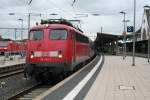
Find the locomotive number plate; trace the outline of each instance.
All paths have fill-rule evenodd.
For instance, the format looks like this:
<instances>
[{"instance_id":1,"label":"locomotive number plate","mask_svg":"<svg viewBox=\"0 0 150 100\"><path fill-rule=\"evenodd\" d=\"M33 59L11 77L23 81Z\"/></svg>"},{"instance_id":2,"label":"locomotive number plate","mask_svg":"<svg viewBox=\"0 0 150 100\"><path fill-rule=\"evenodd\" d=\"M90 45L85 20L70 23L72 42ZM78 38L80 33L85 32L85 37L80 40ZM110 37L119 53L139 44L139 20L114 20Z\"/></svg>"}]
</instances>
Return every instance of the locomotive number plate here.
<instances>
[{"instance_id":1,"label":"locomotive number plate","mask_svg":"<svg viewBox=\"0 0 150 100\"><path fill-rule=\"evenodd\" d=\"M50 57L57 57L58 55L58 51L50 51L49 54Z\"/></svg>"},{"instance_id":2,"label":"locomotive number plate","mask_svg":"<svg viewBox=\"0 0 150 100\"><path fill-rule=\"evenodd\" d=\"M38 57L42 56L42 53L40 52L34 52L34 54L37 58Z\"/></svg>"}]
</instances>

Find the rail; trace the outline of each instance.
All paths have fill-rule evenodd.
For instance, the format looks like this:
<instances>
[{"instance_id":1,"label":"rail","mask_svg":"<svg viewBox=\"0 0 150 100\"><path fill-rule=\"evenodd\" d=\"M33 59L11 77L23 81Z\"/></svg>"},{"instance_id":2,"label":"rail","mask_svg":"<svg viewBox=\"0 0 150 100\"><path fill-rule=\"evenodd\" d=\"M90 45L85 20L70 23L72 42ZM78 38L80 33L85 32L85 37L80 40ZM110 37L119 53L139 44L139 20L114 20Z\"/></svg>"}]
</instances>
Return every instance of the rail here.
<instances>
[{"instance_id":1,"label":"rail","mask_svg":"<svg viewBox=\"0 0 150 100\"><path fill-rule=\"evenodd\" d=\"M80 68L78 69L76 69L74 73L68 75L63 77L59 76L56 78L56 77L53 79L51 79L52 82L46 84L40 83L35 84L37 85L33 85L33 86L26 89L16 94L13 94L13 96L9 97L8 100L17 100L15 99L20 100L31 100L35 98L41 94L45 92L49 89L54 87L63 81L66 81L66 79L71 79L75 74L79 73L80 69ZM90 63L94 61L95 56L93 57L86 63L85 64L85 65L80 64L80 66L85 66ZM83 71L83 67L81 67L81 71L82 69Z\"/></svg>"},{"instance_id":2,"label":"rail","mask_svg":"<svg viewBox=\"0 0 150 100\"><path fill-rule=\"evenodd\" d=\"M25 63L21 63L19 64L18 64L10 66L0 67L0 79L11 76L12 75L16 74L23 73L25 65Z\"/></svg>"}]
</instances>

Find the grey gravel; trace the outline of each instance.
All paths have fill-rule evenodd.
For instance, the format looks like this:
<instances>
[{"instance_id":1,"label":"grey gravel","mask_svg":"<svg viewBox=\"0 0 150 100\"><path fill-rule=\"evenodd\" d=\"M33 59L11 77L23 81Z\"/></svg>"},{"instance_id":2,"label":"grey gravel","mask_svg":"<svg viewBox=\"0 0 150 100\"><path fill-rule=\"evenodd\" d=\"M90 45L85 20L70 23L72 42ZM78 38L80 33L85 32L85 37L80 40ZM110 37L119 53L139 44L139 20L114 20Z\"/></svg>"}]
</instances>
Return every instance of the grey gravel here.
<instances>
[{"instance_id":1,"label":"grey gravel","mask_svg":"<svg viewBox=\"0 0 150 100\"><path fill-rule=\"evenodd\" d=\"M36 81L32 79L26 80L23 76L23 74L19 74L17 75L11 76L7 78L3 79L0 79L0 100L7 100L9 97L18 93L21 91L23 91L23 90L28 88L38 83Z\"/></svg>"}]
</instances>

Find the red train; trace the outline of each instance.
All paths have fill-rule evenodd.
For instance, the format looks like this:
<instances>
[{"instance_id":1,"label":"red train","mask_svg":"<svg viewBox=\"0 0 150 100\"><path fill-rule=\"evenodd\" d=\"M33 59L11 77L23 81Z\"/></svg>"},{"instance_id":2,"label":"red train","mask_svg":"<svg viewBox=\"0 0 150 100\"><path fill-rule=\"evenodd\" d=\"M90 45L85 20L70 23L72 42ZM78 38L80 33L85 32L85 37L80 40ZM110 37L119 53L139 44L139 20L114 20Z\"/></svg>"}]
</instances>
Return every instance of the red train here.
<instances>
[{"instance_id":1,"label":"red train","mask_svg":"<svg viewBox=\"0 0 150 100\"><path fill-rule=\"evenodd\" d=\"M7 52L8 54L8 52L11 53L19 53L20 51L24 51L25 53L26 47L26 43L24 42L17 42L13 41L9 40L11 41L0 41L0 54L3 55L5 55L3 54Z\"/></svg>"},{"instance_id":2,"label":"red train","mask_svg":"<svg viewBox=\"0 0 150 100\"><path fill-rule=\"evenodd\" d=\"M0 41L0 54L3 55L4 55L4 54L7 50L7 43L9 42L4 41Z\"/></svg>"},{"instance_id":3,"label":"red train","mask_svg":"<svg viewBox=\"0 0 150 100\"><path fill-rule=\"evenodd\" d=\"M29 39L27 43L26 60L27 65L26 66L25 71L25 75L27 75L35 78L38 79L45 77L49 77L52 74L60 73L60 74L69 72L74 70L76 66L77 65L82 62L86 61L86 60L91 58L94 54L94 52L91 48L91 40L80 31L74 27L69 23L65 21L65 20L56 22L49 20L47 21L43 21L41 25L38 25L34 27L30 30L29 37ZM49 24L44 24L47 23Z\"/></svg>"}]
</instances>

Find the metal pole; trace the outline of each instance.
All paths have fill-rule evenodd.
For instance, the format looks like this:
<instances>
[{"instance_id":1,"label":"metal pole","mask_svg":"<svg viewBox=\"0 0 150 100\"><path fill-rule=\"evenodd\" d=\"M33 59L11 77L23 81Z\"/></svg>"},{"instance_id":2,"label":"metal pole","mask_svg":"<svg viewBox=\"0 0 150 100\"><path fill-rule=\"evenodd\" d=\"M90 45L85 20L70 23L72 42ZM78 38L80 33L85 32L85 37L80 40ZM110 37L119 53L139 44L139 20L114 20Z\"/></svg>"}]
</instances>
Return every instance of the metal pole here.
<instances>
[{"instance_id":1,"label":"metal pole","mask_svg":"<svg viewBox=\"0 0 150 100\"><path fill-rule=\"evenodd\" d=\"M132 62L132 66L135 66L135 27L136 15L136 0L134 0L134 26L133 39L133 55Z\"/></svg>"},{"instance_id":2,"label":"metal pole","mask_svg":"<svg viewBox=\"0 0 150 100\"><path fill-rule=\"evenodd\" d=\"M101 35L102 33L102 26L101 28Z\"/></svg>"},{"instance_id":3,"label":"metal pole","mask_svg":"<svg viewBox=\"0 0 150 100\"><path fill-rule=\"evenodd\" d=\"M125 59L126 53L126 38L125 34L126 36L126 32L125 29L126 31L125 27L125 23L126 19L125 21L126 17L125 19L126 14L127 13L123 11L119 12L124 15L123 23L124 25L123 38L123 61Z\"/></svg>"},{"instance_id":4,"label":"metal pole","mask_svg":"<svg viewBox=\"0 0 150 100\"><path fill-rule=\"evenodd\" d=\"M21 18L17 20L21 21L21 42L23 39L23 18L22 20ZM22 54L23 56L23 51L21 47L20 50L21 48L20 53L20 54L23 58Z\"/></svg>"},{"instance_id":5,"label":"metal pole","mask_svg":"<svg viewBox=\"0 0 150 100\"><path fill-rule=\"evenodd\" d=\"M16 33L17 33L17 29L15 27L15 42L17 38Z\"/></svg>"},{"instance_id":6,"label":"metal pole","mask_svg":"<svg viewBox=\"0 0 150 100\"><path fill-rule=\"evenodd\" d=\"M17 20L21 21L21 41L23 38L23 18L22 20L21 18Z\"/></svg>"},{"instance_id":7,"label":"metal pole","mask_svg":"<svg viewBox=\"0 0 150 100\"><path fill-rule=\"evenodd\" d=\"M127 49L127 45L126 47L127 43L126 40L127 42L127 29L126 31L127 27L127 22L131 21L126 19L125 20L125 34L126 32L125 37L125 58L127 55L126 56L127 51L126 53Z\"/></svg>"},{"instance_id":8,"label":"metal pole","mask_svg":"<svg viewBox=\"0 0 150 100\"><path fill-rule=\"evenodd\" d=\"M30 10L30 6L33 0L30 0L28 4L28 39L29 37L30 25L30 19L31 15Z\"/></svg>"},{"instance_id":9,"label":"metal pole","mask_svg":"<svg viewBox=\"0 0 150 100\"><path fill-rule=\"evenodd\" d=\"M16 34L17 30L16 28L14 29L15 33L15 42L16 40L16 36L17 38ZM16 58L14 53L14 60Z\"/></svg>"},{"instance_id":10,"label":"metal pole","mask_svg":"<svg viewBox=\"0 0 150 100\"><path fill-rule=\"evenodd\" d=\"M148 64L150 61L150 25L148 25ZM150 11L150 6L148 6L148 7ZM150 19L149 17L148 21L149 23ZM150 16L150 14L148 15Z\"/></svg>"},{"instance_id":11,"label":"metal pole","mask_svg":"<svg viewBox=\"0 0 150 100\"><path fill-rule=\"evenodd\" d=\"M125 19L126 21L125 17L126 13L124 11L123 15L124 13L124 35L123 33L124 37L124 50L123 61L125 59L126 55L126 44L125 31Z\"/></svg>"},{"instance_id":12,"label":"metal pole","mask_svg":"<svg viewBox=\"0 0 150 100\"><path fill-rule=\"evenodd\" d=\"M103 53L103 47L102 36L102 26L101 28L101 50Z\"/></svg>"},{"instance_id":13,"label":"metal pole","mask_svg":"<svg viewBox=\"0 0 150 100\"><path fill-rule=\"evenodd\" d=\"M28 37L29 39L29 35L30 27L30 16L31 16L29 12L28 14Z\"/></svg>"},{"instance_id":14,"label":"metal pole","mask_svg":"<svg viewBox=\"0 0 150 100\"><path fill-rule=\"evenodd\" d=\"M148 27L148 64L150 60L150 27Z\"/></svg>"},{"instance_id":15,"label":"metal pole","mask_svg":"<svg viewBox=\"0 0 150 100\"><path fill-rule=\"evenodd\" d=\"M21 40L23 40L23 19L20 21L22 22L22 26L20 27L22 27L21 32Z\"/></svg>"}]
</instances>

